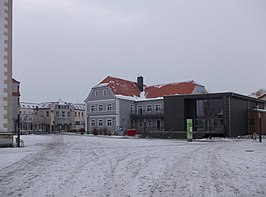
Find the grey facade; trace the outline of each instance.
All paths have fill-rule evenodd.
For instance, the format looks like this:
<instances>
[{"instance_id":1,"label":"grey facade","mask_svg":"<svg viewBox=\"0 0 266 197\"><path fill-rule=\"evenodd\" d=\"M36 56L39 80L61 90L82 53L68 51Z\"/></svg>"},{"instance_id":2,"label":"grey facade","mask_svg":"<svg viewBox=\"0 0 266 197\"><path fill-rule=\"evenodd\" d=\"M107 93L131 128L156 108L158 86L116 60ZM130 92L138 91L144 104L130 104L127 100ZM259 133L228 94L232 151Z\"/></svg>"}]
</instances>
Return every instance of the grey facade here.
<instances>
[{"instance_id":1,"label":"grey facade","mask_svg":"<svg viewBox=\"0 0 266 197\"><path fill-rule=\"evenodd\" d=\"M200 133L206 136L214 135L219 136L235 137L241 135L249 135L249 113L250 109L264 109L265 102L261 100L256 99L233 93L218 93L216 94L190 95L170 96L165 97L164 100L165 111L164 112L165 130L172 131L186 131L186 119L193 119L193 131L196 133Z\"/></svg>"},{"instance_id":2,"label":"grey facade","mask_svg":"<svg viewBox=\"0 0 266 197\"><path fill-rule=\"evenodd\" d=\"M85 112L86 116L85 119L86 131L90 133L95 129L100 130L104 128L106 128L111 131L120 131L120 116L119 101L113 94L110 90L108 86L103 86L99 87L93 87L88 97L85 101Z\"/></svg>"},{"instance_id":3,"label":"grey facade","mask_svg":"<svg viewBox=\"0 0 266 197\"><path fill-rule=\"evenodd\" d=\"M148 100L141 101L137 101L135 104L135 108L133 112L131 112L131 118L133 123L133 127L136 128L139 133L140 133L148 131L163 131L164 129L164 119L163 121L164 115L164 104L163 99L146 99Z\"/></svg>"}]
</instances>

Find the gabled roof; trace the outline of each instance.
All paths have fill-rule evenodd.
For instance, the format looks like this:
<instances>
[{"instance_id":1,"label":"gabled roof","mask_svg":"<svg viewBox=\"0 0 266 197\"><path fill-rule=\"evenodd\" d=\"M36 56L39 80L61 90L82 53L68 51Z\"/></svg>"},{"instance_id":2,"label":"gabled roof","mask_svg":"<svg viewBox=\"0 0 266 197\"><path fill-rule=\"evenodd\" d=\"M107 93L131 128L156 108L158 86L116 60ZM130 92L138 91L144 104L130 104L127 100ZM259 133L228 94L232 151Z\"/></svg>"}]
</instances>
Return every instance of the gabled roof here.
<instances>
[{"instance_id":1,"label":"gabled roof","mask_svg":"<svg viewBox=\"0 0 266 197\"><path fill-rule=\"evenodd\" d=\"M144 99L148 99L161 98L165 96L171 95L186 94L192 94L196 86L202 86L192 81L183 82L177 83L172 83L159 85L149 86L145 86L144 84L144 90L142 93L137 86L136 82L129 81L124 79L108 76L102 81L97 85L94 87L99 87L108 86L112 90L113 94L117 96L130 97L138 97Z\"/></svg>"},{"instance_id":2,"label":"gabled roof","mask_svg":"<svg viewBox=\"0 0 266 197\"><path fill-rule=\"evenodd\" d=\"M36 109L36 106L37 108L39 104L35 103L21 102L20 103L20 107L26 109L26 108L29 109Z\"/></svg>"},{"instance_id":3,"label":"gabled roof","mask_svg":"<svg viewBox=\"0 0 266 197\"><path fill-rule=\"evenodd\" d=\"M58 102L45 102L43 103L38 104L38 108L41 109L49 109L56 103Z\"/></svg>"},{"instance_id":4,"label":"gabled roof","mask_svg":"<svg viewBox=\"0 0 266 197\"><path fill-rule=\"evenodd\" d=\"M15 83L20 83L20 82L13 78L12 77L12 82Z\"/></svg>"},{"instance_id":5,"label":"gabled roof","mask_svg":"<svg viewBox=\"0 0 266 197\"><path fill-rule=\"evenodd\" d=\"M248 96L255 98L259 98L257 99L263 98L266 94L266 89L259 89L258 91L254 92Z\"/></svg>"},{"instance_id":6,"label":"gabled roof","mask_svg":"<svg viewBox=\"0 0 266 197\"><path fill-rule=\"evenodd\" d=\"M141 92L140 91L137 86L135 82L134 82L119 78L108 76L103 81L99 83L96 87L98 87L102 85L105 85L111 88L112 92L116 95L132 96L136 96L139 97Z\"/></svg>"},{"instance_id":7,"label":"gabled roof","mask_svg":"<svg viewBox=\"0 0 266 197\"><path fill-rule=\"evenodd\" d=\"M75 110L85 110L85 104L77 103L75 104L73 104Z\"/></svg>"},{"instance_id":8,"label":"gabled roof","mask_svg":"<svg viewBox=\"0 0 266 197\"><path fill-rule=\"evenodd\" d=\"M189 81L187 82L173 83L160 85L150 86L145 88L145 97L148 98L153 98L166 96L170 95L185 94L192 94L193 91L197 85L194 81Z\"/></svg>"}]
</instances>

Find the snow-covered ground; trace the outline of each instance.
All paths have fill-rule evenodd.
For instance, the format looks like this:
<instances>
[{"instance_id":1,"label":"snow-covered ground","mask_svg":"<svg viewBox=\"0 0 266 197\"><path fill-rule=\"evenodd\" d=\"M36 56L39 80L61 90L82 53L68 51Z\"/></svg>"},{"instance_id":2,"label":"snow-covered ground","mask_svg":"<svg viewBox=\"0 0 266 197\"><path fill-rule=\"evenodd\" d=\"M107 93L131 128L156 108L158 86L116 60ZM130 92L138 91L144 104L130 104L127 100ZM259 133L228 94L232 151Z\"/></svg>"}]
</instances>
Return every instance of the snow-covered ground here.
<instances>
[{"instance_id":1,"label":"snow-covered ground","mask_svg":"<svg viewBox=\"0 0 266 197\"><path fill-rule=\"evenodd\" d=\"M102 197L167 196L242 196L266 196L266 143L252 142L252 139L237 140L195 141L191 143L183 140L164 140L104 137L83 135L26 135L21 137L25 143L25 147L17 148L0 148L0 197L23 196L27 197L38 196L75 196Z\"/></svg>"}]
</instances>

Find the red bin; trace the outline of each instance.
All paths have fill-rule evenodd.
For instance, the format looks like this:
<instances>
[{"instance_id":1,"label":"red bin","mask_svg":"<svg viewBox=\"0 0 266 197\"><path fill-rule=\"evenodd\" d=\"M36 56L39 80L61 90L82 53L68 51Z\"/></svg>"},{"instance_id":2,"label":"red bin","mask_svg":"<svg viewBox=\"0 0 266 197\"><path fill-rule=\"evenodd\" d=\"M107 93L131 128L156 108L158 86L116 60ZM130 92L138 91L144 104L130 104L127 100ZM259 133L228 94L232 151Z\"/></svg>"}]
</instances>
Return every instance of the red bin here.
<instances>
[{"instance_id":1,"label":"red bin","mask_svg":"<svg viewBox=\"0 0 266 197\"><path fill-rule=\"evenodd\" d=\"M135 136L136 134L136 129L127 129L127 132L128 136Z\"/></svg>"}]
</instances>

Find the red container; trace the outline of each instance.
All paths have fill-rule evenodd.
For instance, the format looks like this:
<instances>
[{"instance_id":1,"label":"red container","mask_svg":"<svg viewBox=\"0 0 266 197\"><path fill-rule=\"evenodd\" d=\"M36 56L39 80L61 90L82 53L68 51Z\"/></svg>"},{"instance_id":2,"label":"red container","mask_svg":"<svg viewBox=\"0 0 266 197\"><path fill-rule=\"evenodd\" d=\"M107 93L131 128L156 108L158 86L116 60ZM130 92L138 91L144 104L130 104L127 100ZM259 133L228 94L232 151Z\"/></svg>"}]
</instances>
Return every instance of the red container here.
<instances>
[{"instance_id":1,"label":"red container","mask_svg":"<svg viewBox=\"0 0 266 197\"><path fill-rule=\"evenodd\" d=\"M136 134L136 129L127 129L127 132L128 136L135 136Z\"/></svg>"}]
</instances>

